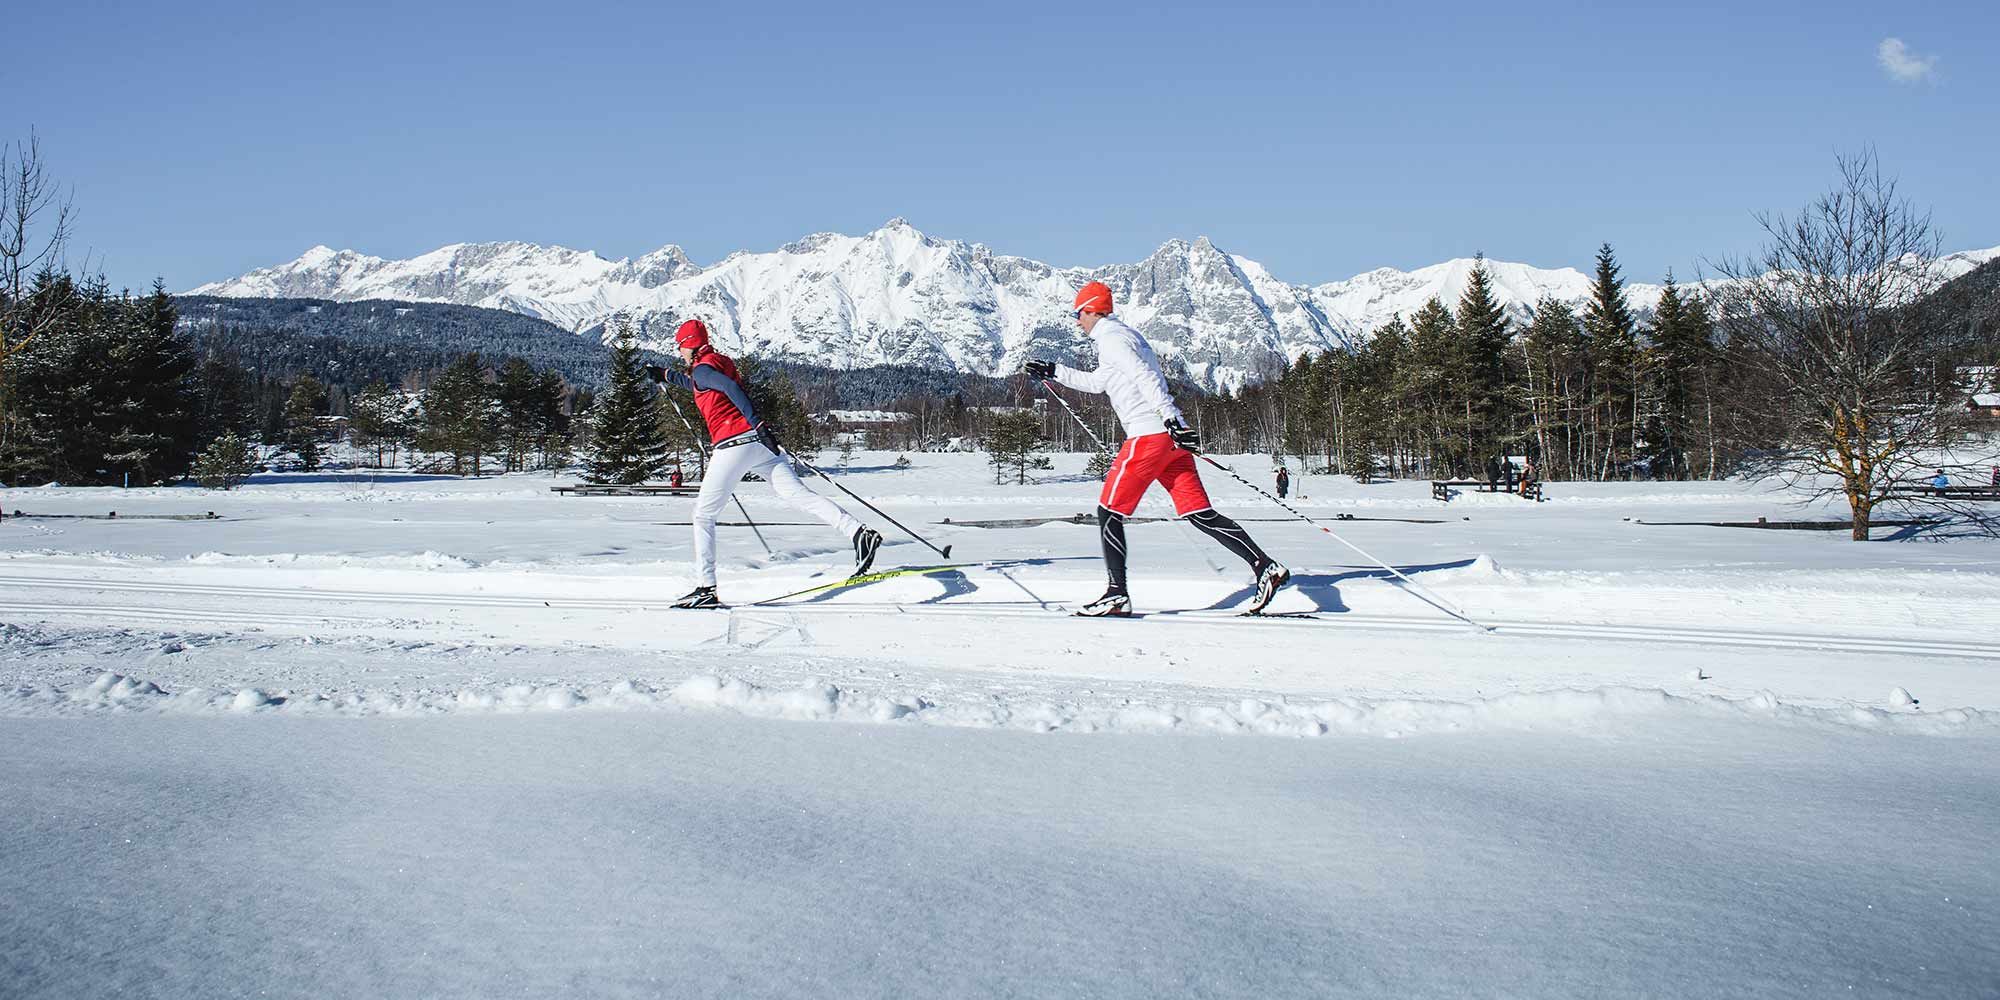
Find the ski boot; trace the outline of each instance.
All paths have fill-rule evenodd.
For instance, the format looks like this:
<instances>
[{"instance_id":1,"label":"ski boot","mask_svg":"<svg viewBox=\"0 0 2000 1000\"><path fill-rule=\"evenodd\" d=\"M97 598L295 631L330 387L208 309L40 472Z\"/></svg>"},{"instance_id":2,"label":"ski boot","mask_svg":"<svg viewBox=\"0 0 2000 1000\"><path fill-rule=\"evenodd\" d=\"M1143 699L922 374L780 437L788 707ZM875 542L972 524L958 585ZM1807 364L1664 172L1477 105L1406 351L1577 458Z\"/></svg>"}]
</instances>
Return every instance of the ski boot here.
<instances>
[{"instance_id":1,"label":"ski boot","mask_svg":"<svg viewBox=\"0 0 2000 1000\"><path fill-rule=\"evenodd\" d=\"M857 530L853 537L853 543L855 555L855 567L851 577L858 577L866 574L871 568L877 552L883 541L882 535L873 529L865 526Z\"/></svg>"},{"instance_id":2,"label":"ski boot","mask_svg":"<svg viewBox=\"0 0 2000 1000\"><path fill-rule=\"evenodd\" d=\"M688 594L671 605L676 609L710 609L722 607L715 586L703 586L696 588Z\"/></svg>"},{"instance_id":3,"label":"ski boot","mask_svg":"<svg viewBox=\"0 0 2000 1000\"><path fill-rule=\"evenodd\" d=\"M1108 589L1105 594L1076 611L1074 616L1085 617L1132 617L1130 598L1126 593Z\"/></svg>"},{"instance_id":4,"label":"ski boot","mask_svg":"<svg viewBox=\"0 0 2000 1000\"><path fill-rule=\"evenodd\" d=\"M1274 597L1277 591L1289 582L1290 574L1288 569L1275 561L1269 561L1261 568L1257 575L1255 596L1250 606L1243 614L1248 615L1260 615Z\"/></svg>"}]
</instances>

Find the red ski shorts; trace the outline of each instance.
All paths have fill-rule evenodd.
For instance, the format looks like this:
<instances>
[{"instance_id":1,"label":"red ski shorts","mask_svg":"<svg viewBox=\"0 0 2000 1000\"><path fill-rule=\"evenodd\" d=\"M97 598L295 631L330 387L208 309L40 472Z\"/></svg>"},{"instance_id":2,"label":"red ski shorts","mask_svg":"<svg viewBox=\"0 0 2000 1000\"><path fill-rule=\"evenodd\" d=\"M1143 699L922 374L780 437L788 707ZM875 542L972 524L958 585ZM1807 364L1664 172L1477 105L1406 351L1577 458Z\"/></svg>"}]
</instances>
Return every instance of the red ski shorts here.
<instances>
[{"instance_id":1,"label":"red ski shorts","mask_svg":"<svg viewBox=\"0 0 2000 1000\"><path fill-rule=\"evenodd\" d=\"M1177 515L1183 517L1213 507L1198 476L1193 454L1174 445L1169 434L1159 433L1126 440L1113 461L1100 496L1100 505L1122 516L1131 516L1147 490L1155 481L1166 487L1172 498Z\"/></svg>"}]
</instances>

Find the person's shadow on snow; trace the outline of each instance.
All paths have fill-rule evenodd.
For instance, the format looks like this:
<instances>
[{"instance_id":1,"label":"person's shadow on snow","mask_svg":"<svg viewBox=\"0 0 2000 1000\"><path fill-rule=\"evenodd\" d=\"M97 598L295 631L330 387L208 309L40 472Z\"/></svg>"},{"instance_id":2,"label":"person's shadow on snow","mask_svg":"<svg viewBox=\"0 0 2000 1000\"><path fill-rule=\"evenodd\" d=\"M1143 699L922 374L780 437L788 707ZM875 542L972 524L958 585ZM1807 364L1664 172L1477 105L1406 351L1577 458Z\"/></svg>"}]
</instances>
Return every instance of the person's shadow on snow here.
<instances>
[{"instance_id":1,"label":"person's shadow on snow","mask_svg":"<svg viewBox=\"0 0 2000 1000\"><path fill-rule=\"evenodd\" d=\"M1396 576L1387 570L1378 568L1358 568L1348 572L1325 574L1294 573L1289 587L1313 602L1313 613L1346 613L1352 610L1344 601L1338 586L1345 581L1370 579L1385 580L1397 586L1401 585ZM1473 565L1475 559L1470 558L1451 562L1397 567L1403 574L1412 576L1424 572L1463 568ZM1249 600L1255 595L1255 584L1246 586L1223 597L1203 610L1225 610Z\"/></svg>"}]
</instances>

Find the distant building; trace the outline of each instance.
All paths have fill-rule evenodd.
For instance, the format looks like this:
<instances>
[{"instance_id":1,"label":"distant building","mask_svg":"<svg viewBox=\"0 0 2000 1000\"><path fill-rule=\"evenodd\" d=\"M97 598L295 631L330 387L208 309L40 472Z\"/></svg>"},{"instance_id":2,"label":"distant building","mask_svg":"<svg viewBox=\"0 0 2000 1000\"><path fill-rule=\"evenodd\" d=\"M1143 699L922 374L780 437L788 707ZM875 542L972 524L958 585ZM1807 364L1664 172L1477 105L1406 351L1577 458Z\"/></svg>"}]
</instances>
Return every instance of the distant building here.
<instances>
[{"instance_id":1,"label":"distant building","mask_svg":"<svg viewBox=\"0 0 2000 1000\"><path fill-rule=\"evenodd\" d=\"M2000 369L1992 366L1961 367L1957 373L1965 382L1970 393L1967 404L1968 410L1975 415L1990 417L2000 417Z\"/></svg>"},{"instance_id":2,"label":"distant building","mask_svg":"<svg viewBox=\"0 0 2000 1000\"><path fill-rule=\"evenodd\" d=\"M828 410L813 416L815 421L831 424L844 429L860 429L893 426L909 422L915 419L915 415L907 412L875 410Z\"/></svg>"}]
</instances>

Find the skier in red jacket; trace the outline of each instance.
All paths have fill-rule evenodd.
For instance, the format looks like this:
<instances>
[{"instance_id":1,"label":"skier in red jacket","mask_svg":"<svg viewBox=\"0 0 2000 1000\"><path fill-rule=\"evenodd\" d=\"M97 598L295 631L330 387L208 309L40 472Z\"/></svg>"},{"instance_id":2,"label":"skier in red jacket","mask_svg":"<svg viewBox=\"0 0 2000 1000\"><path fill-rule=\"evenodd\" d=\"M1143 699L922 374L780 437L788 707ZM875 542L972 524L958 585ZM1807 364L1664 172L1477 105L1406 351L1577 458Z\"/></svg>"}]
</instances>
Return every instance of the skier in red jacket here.
<instances>
[{"instance_id":1,"label":"skier in red jacket","mask_svg":"<svg viewBox=\"0 0 2000 1000\"><path fill-rule=\"evenodd\" d=\"M679 608L711 608L721 606L716 591L715 520L745 475L755 472L769 481L779 499L841 531L853 544L856 576L868 572L883 537L831 501L808 490L782 455L775 427L755 413L733 359L712 349L706 324L692 319L682 323L675 334L678 352L689 371L685 374L658 366L647 366L647 374L656 381L690 389L711 436L712 452L692 513L696 588L672 606Z\"/></svg>"}]
</instances>

